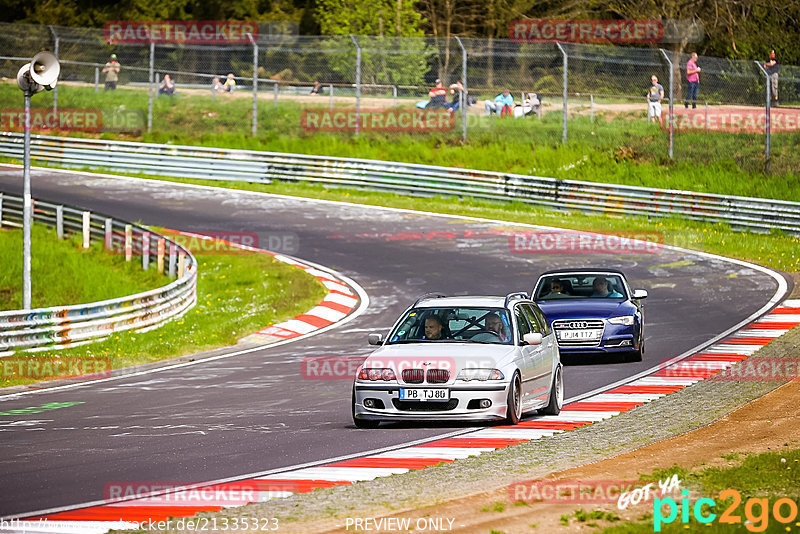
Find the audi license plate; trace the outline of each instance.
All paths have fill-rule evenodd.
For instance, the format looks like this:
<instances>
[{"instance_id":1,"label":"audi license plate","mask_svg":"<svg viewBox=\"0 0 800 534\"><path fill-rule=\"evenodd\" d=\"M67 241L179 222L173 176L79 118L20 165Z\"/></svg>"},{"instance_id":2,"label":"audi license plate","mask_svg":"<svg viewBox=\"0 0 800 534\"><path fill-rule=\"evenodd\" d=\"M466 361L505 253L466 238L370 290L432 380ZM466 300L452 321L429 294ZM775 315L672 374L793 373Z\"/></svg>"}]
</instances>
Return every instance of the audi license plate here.
<instances>
[{"instance_id":1,"label":"audi license plate","mask_svg":"<svg viewBox=\"0 0 800 534\"><path fill-rule=\"evenodd\" d=\"M558 332L560 340L584 340L599 339L602 334L602 330L566 330Z\"/></svg>"},{"instance_id":2,"label":"audi license plate","mask_svg":"<svg viewBox=\"0 0 800 534\"><path fill-rule=\"evenodd\" d=\"M399 388L399 400L416 401L449 401L449 390L445 388Z\"/></svg>"}]
</instances>

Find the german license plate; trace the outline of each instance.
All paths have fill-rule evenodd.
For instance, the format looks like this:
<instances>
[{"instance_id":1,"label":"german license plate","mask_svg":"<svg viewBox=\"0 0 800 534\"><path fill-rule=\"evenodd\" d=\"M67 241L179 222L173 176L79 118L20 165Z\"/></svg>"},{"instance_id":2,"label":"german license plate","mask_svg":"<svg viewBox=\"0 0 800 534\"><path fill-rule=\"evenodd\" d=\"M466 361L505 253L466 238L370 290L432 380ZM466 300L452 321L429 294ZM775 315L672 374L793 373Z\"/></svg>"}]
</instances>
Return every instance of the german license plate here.
<instances>
[{"instance_id":1,"label":"german license plate","mask_svg":"<svg viewBox=\"0 0 800 534\"><path fill-rule=\"evenodd\" d=\"M602 334L600 330L564 330L559 332L559 339L564 340L582 340L599 339Z\"/></svg>"},{"instance_id":2,"label":"german license plate","mask_svg":"<svg viewBox=\"0 0 800 534\"><path fill-rule=\"evenodd\" d=\"M400 388L399 393L399 400L418 401L449 401L449 390L445 388Z\"/></svg>"}]
</instances>

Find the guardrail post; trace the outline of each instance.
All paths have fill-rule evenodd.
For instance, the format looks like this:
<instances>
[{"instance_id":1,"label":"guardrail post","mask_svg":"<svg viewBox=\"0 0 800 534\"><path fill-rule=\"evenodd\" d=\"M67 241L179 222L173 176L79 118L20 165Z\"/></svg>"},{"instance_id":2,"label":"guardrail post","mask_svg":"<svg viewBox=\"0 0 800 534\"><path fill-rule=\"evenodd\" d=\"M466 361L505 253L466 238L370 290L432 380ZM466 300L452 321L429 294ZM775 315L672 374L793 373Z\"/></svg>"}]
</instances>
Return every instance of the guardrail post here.
<instances>
[{"instance_id":1,"label":"guardrail post","mask_svg":"<svg viewBox=\"0 0 800 534\"><path fill-rule=\"evenodd\" d=\"M765 77L766 93L765 118L765 172L769 172L770 168L771 144L771 85L769 76L759 61L754 61Z\"/></svg>"},{"instance_id":2,"label":"guardrail post","mask_svg":"<svg viewBox=\"0 0 800 534\"><path fill-rule=\"evenodd\" d=\"M169 274L170 279L175 277L177 254L176 253L176 246L174 242L170 241L169 248Z\"/></svg>"},{"instance_id":3,"label":"guardrail post","mask_svg":"<svg viewBox=\"0 0 800 534\"><path fill-rule=\"evenodd\" d=\"M150 232L143 232L142 237L142 242L141 246L142 250L142 266L143 270L149 270L150 250Z\"/></svg>"},{"instance_id":4,"label":"guardrail post","mask_svg":"<svg viewBox=\"0 0 800 534\"><path fill-rule=\"evenodd\" d=\"M565 50L560 43L556 42L556 45L562 54L563 64L563 102L562 125L562 143L566 143L567 139L567 109L568 97L567 93L568 73L568 58Z\"/></svg>"},{"instance_id":5,"label":"guardrail post","mask_svg":"<svg viewBox=\"0 0 800 534\"><path fill-rule=\"evenodd\" d=\"M104 226L104 245L106 250L112 250L113 244L113 220L110 218L106 218Z\"/></svg>"},{"instance_id":6,"label":"guardrail post","mask_svg":"<svg viewBox=\"0 0 800 534\"><path fill-rule=\"evenodd\" d=\"M56 208L56 227L57 235L58 239L64 239L63 212L63 205L57 205Z\"/></svg>"},{"instance_id":7,"label":"guardrail post","mask_svg":"<svg viewBox=\"0 0 800 534\"><path fill-rule=\"evenodd\" d=\"M85 210L82 215L82 223L83 245L84 250L90 248L90 232L91 212Z\"/></svg>"},{"instance_id":8,"label":"guardrail post","mask_svg":"<svg viewBox=\"0 0 800 534\"><path fill-rule=\"evenodd\" d=\"M356 98L356 113L355 136L357 137L359 133L360 113L360 101L361 79L361 49L354 35L349 35L356 48L356 78L355 82Z\"/></svg>"},{"instance_id":9,"label":"guardrail post","mask_svg":"<svg viewBox=\"0 0 800 534\"><path fill-rule=\"evenodd\" d=\"M178 275L177 273L178 278L183 278L185 271L185 267L186 253L181 250L178 255Z\"/></svg>"},{"instance_id":10,"label":"guardrail post","mask_svg":"<svg viewBox=\"0 0 800 534\"><path fill-rule=\"evenodd\" d=\"M659 49L667 62L669 67L669 114L668 118L669 122L668 126L669 130L668 147L669 158L673 159L673 147L674 125L674 71L673 64L667 52L663 49Z\"/></svg>"},{"instance_id":11,"label":"guardrail post","mask_svg":"<svg viewBox=\"0 0 800 534\"><path fill-rule=\"evenodd\" d=\"M125 261L129 263L132 259L132 225L128 223L125 227Z\"/></svg>"},{"instance_id":12,"label":"guardrail post","mask_svg":"<svg viewBox=\"0 0 800 534\"><path fill-rule=\"evenodd\" d=\"M165 239L159 237L157 245L157 268L159 274L164 274L165 248Z\"/></svg>"},{"instance_id":13,"label":"guardrail post","mask_svg":"<svg viewBox=\"0 0 800 534\"><path fill-rule=\"evenodd\" d=\"M97 93L99 92L99 74L100 70L99 67L95 67L95 85L94 92Z\"/></svg>"}]
</instances>

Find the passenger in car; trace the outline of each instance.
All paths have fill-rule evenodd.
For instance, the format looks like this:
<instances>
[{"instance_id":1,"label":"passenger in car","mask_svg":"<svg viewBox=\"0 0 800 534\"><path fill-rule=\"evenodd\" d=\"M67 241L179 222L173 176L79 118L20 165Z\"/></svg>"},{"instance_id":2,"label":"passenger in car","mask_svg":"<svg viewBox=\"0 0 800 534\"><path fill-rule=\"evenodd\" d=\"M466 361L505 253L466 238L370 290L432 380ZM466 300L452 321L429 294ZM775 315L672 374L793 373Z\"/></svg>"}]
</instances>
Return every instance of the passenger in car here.
<instances>
[{"instance_id":1,"label":"passenger in car","mask_svg":"<svg viewBox=\"0 0 800 534\"><path fill-rule=\"evenodd\" d=\"M508 331L505 327L502 320L498 314L494 313L489 313L485 319L485 330L496 333L501 341L505 342L510 339L510 335Z\"/></svg>"},{"instance_id":2,"label":"passenger in car","mask_svg":"<svg viewBox=\"0 0 800 534\"><path fill-rule=\"evenodd\" d=\"M596 276L592 284L593 290L592 297L599 298L621 298L623 295L610 287L608 280L601 276Z\"/></svg>"},{"instance_id":3,"label":"passenger in car","mask_svg":"<svg viewBox=\"0 0 800 534\"><path fill-rule=\"evenodd\" d=\"M429 340L441 340L443 337L443 331L444 325L442 319L438 315L434 314L426 317L424 327L425 335L424 339Z\"/></svg>"}]
</instances>

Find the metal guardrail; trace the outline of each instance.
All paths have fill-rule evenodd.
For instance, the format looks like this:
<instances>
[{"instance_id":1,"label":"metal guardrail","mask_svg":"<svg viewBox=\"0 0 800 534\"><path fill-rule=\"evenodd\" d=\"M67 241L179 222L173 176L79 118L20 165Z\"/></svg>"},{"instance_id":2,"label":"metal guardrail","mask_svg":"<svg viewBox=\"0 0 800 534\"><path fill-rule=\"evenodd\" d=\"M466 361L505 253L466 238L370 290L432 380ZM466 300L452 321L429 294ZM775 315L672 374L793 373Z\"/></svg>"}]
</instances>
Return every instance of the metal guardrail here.
<instances>
[{"instance_id":1,"label":"metal guardrail","mask_svg":"<svg viewBox=\"0 0 800 534\"><path fill-rule=\"evenodd\" d=\"M86 211L42 201L34 200L33 221L57 227L58 237L71 232L83 234L85 247L92 238L104 240L106 248L114 249L128 259L141 256L143 269L150 267L152 254L156 264L172 277L178 278L165 286L138 294L92 303L25 310L0 311L0 357L21 350L35 351L69 347L100 340L116 332L134 329L140 331L157 327L189 310L196 302L197 263L191 252L178 243L147 228ZM0 226L20 226L22 219L22 197L0 193Z\"/></svg>"},{"instance_id":2,"label":"metal guardrail","mask_svg":"<svg viewBox=\"0 0 800 534\"><path fill-rule=\"evenodd\" d=\"M795 234L800 233L800 203L796 202L692 192L549 178L515 174L372 160L201 147L164 145L90 139L32 136L31 155L34 160L72 167L166 176L268 183L273 180L317 182L429 196L436 195L468 196L493 200L516 201L561 209L610 214L668 217L676 216L689 219L728 223L732 226L762 231L776 229ZM23 134L2 132L0 136L0 155L15 158L22 158Z\"/></svg>"}]
</instances>

